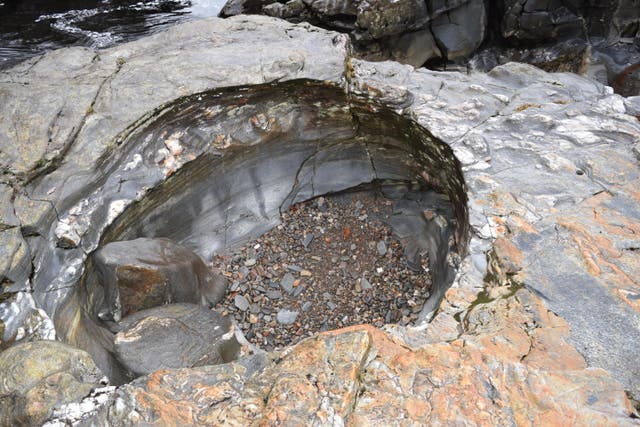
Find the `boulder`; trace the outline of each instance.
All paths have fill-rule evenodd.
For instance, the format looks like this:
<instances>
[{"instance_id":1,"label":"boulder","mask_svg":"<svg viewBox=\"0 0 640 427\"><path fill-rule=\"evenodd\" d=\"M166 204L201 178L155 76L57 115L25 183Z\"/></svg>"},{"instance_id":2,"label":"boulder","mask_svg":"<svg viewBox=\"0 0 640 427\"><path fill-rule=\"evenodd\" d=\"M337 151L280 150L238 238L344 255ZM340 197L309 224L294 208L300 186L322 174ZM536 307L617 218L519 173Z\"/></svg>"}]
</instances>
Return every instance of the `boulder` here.
<instances>
[{"instance_id":1,"label":"boulder","mask_svg":"<svg viewBox=\"0 0 640 427\"><path fill-rule=\"evenodd\" d=\"M428 12L426 4L423 0L399 0L392 2L381 0L371 0L362 2L358 6L358 10L356 22L359 28L368 33L372 38L377 39L423 28L428 19Z\"/></svg>"},{"instance_id":2,"label":"boulder","mask_svg":"<svg viewBox=\"0 0 640 427\"><path fill-rule=\"evenodd\" d=\"M390 40L391 48L391 54L396 61L417 67L421 66L430 59L443 56L430 30L415 31L417 32L406 33Z\"/></svg>"},{"instance_id":3,"label":"boulder","mask_svg":"<svg viewBox=\"0 0 640 427\"><path fill-rule=\"evenodd\" d=\"M87 352L56 341L36 341L16 345L0 353L0 425L41 425L54 407L78 400L87 395L95 387L99 385L102 375Z\"/></svg>"},{"instance_id":4,"label":"boulder","mask_svg":"<svg viewBox=\"0 0 640 427\"><path fill-rule=\"evenodd\" d=\"M513 0L504 0L504 14L502 18L502 37L515 43L547 42L568 37L578 37L584 35L585 29L585 23L578 11L571 10L558 1L549 1L545 0L535 1Z\"/></svg>"},{"instance_id":5,"label":"boulder","mask_svg":"<svg viewBox=\"0 0 640 427\"><path fill-rule=\"evenodd\" d=\"M104 302L97 312L100 319L117 321L122 318L138 311L173 302L203 303L214 305L225 295L228 280L223 276L211 273L201 259L192 251L167 239L140 238L136 240L112 242L102 247L93 254L93 261L98 280L104 291Z\"/></svg>"},{"instance_id":6,"label":"boulder","mask_svg":"<svg viewBox=\"0 0 640 427\"><path fill-rule=\"evenodd\" d=\"M239 345L235 338L233 325L228 317L198 305L188 304L170 304L137 312L123 319L119 324L121 331L115 335L115 355L122 365L136 376L148 374L159 369L179 368L219 364L233 360L237 353Z\"/></svg>"},{"instance_id":7,"label":"boulder","mask_svg":"<svg viewBox=\"0 0 640 427\"><path fill-rule=\"evenodd\" d=\"M467 58L480 46L484 39L487 25L487 14L484 1L480 0L471 0L464 3L464 7L453 8L445 13L433 17L431 28L435 38L442 49L443 56L452 61ZM438 0L432 3L440 3Z\"/></svg>"}]
</instances>

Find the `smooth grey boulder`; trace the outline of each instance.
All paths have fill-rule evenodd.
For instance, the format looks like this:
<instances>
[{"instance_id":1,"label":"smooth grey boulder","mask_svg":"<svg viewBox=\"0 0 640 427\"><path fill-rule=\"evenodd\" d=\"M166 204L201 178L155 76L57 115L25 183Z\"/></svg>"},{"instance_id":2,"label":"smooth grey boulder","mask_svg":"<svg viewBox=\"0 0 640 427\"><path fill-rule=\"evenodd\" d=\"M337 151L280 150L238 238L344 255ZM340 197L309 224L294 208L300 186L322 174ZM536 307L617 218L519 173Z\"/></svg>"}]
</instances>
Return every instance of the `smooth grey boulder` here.
<instances>
[{"instance_id":1,"label":"smooth grey boulder","mask_svg":"<svg viewBox=\"0 0 640 427\"><path fill-rule=\"evenodd\" d=\"M181 368L219 364L233 360L237 353L239 346L234 334L234 328L230 319L204 307L191 304L170 304L138 312L123 319L119 324L121 331L115 335L114 343L115 355L119 362L134 375L145 375L159 369Z\"/></svg>"},{"instance_id":2,"label":"smooth grey boulder","mask_svg":"<svg viewBox=\"0 0 640 427\"><path fill-rule=\"evenodd\" d=\"M103 376L87 352L56 341L36 341L19 344L0 353L0 425L41 425L54 407L81 399L97 386Z\"/></svg>"},{"instance_id":3,"label":"smooth grey boulder","mask_svg":"<svg viewBox=\"0 0 640 427\"><path fill-rule=\"evenodd\" d=\"M464 3L464 7L454 8L446 13L434 17L430 27L442 51L444 57L451 61L469 57L481 44L485 37L487 22L487 13L485 7L485 3L481 0L471 0ZM433 3L439 3L434 0Z\"/></svg>"},{"instance_id":4,"label":"smooth grey boulder","mask_svg":"<svg viewBox=\"0 0 640 427\"><path fill-rule=\"evenodd\" d=\"M179 302L198 303L213 305L222 299L228 286L228 281L224 276L211 273L200 257L189 249L163 238L139 238L134 240L112 242L102 247L93 254L93 263L97 276L97 280L102 288L104 297L102 306L97 309L97 316L103 320L118 321L122 318L138 311L169 303Z\"/></svg>"}]
</instances>

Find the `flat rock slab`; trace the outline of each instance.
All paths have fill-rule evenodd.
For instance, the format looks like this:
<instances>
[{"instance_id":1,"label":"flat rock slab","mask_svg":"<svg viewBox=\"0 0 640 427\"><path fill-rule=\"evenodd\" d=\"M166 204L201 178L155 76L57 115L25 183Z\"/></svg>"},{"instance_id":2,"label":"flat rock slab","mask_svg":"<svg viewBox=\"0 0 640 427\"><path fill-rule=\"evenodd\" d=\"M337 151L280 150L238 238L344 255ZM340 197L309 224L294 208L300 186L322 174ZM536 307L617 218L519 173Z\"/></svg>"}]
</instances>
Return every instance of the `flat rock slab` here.
<instances>
[{"instance_id":1,"label":"flat rock slab","mask_svg":"<svg viewBox=\"0 0 640 427\"><path fill-rule=\"evenodd\" d=\"M122 329L115 337L115 349L116 357L128 370L136 375L144 375L160 369L179 368L219 364L233 359L239 347L234 335L233 326L229 318L209 309L197 305L187 304L171 304L140 311L123 319L119 324Z\"/></svg>"},{"instance_id":2,"label":"flat rock slab","mask_svg":"<svg viewBox=\"0 0 640 427\"><path fill-rule=\"evenodd\" d=\"M135 240L113 242L106 245L93 254L94 267L98 276L98 281L104 291L104 304L98 311L98 316L104 320L116 320L142 310L173 302L200 303L216 304L224 295L227 287L227 281L223 276L211 273L202 260L192 251L167 239L140 238Z\"/></svg>"}]
</instances>

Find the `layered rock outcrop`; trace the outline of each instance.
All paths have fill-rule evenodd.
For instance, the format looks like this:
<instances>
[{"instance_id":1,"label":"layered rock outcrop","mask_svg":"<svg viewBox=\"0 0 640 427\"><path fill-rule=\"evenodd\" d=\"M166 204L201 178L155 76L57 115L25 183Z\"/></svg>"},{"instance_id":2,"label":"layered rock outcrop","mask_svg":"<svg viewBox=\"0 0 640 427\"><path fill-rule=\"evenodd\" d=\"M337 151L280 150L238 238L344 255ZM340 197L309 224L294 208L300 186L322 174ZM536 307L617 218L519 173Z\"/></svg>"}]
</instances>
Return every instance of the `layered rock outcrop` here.
<instances>
[{"instance_id":1,"label":"layered rock outcrop","mask_svg":"<svg viewBox=\"0 0 640 427\"><path fill-rule=\"evenodd\" d=\"M459 229L455 236L464 259L449 251L447 265L459 266L456 281L422 319L433 321L407 328L390 325L381 330L365 326L321 334L279 354L253 354L230 364L156 372L121 387L87 424L129 425L142 422L177 425L310 423L321 425L434 423L543 425L557 423L635 425L634 408L626 393L640 395L639 374L635 356L640 342L638 264L640 200L637 190L640 173L636 151L640 140L637 99L625 99L595 81L570 74L551 74L523 64L506 64L486 74L440 73L389 62L375 63L349 58L347 39L342 35L257 16L192 22L149 38L100 52L74 48L56 51L0 74L0 86L5 100L0 121L3 180L1 237L5 242L1 317L6 341L36 335L26 316L47 320L74 306L74 290L84 269L86 254L96 249L105 234L137 229L126 219L134 213L118 195L136 195L135 181L151 188L178 181L182 171L208 164L190 150L201 140L174 138L189 149L174 151L164 143L172 134L139 143L154 150L136 152L132 144L141 126L170 111L192 112L199 98L223 96L199 91L234 85L263 83L302 77L335 82L345 88L351 103L376 111L389 107L419 125L450 146L462 165L468 196L470 239ZM225 117L246 140L270 143L255 135L273 135L274 118L294 117L275 110ZM73 310L56 332L67 341L81 325L82 311ZM205 141L223 154L240 142L222 137ZM72 245L59 245L61 222L80 238ZM154 201L154 193L140 192L137 201ZM135 163L147 165L144 174L134 178ZM248 89L242 88L232 93L241 104ZM314 186L297 188L303 195L317 194ZM350 125L335 128L337 134L354 132ZM159 159L154 143L166 145ZM438 152L446 153L445 145L434 144ZM381 156L379 165L395 164ZM258 46L260 54L241 46ZM97 190L104 199L88 197ZM67 93L76 82L79 90Z\"/></svg>"},{"instance_id":2,"label":"layered rock outcrop","mask_svg":"<svg viewBox=\"0 0 640 427\"><path fill-rule=\"evenodd\" d=\"M386 2L347 0L329 2L308 0L229 0L219 15L225 17L241 14L263 14L297 22L306 21L322 27L348 33L359 57L370 60L382 60L391 59L415 66L428 65L432 68L458 68L462 66L484 71L510 61L530 63L550 71L587 72L602 83L609 84L624 95L639 95L638 75L634 65L640 61L640 8L636 0L614 0L596 4L586 1L538 1L508 0L494 1L472 0L450 1L428 0Z\"/></svg>"}]
</instances>

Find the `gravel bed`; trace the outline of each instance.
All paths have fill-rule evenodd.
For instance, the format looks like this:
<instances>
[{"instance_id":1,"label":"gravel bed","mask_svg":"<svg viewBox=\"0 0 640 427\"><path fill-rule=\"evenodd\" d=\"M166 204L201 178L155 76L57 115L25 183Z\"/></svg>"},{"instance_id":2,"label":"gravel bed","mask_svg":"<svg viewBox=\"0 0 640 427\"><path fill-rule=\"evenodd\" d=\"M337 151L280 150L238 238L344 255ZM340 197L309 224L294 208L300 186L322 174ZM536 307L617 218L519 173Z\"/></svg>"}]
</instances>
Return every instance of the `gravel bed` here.
<instances>
[{"instance_id":1,"label":"gravel bed","mask_svg":"<svg viewBox=\"0 0 640 427\"><path fill-rule=\"evenodd\" d=\"M369 192L357 192L319 198L292 206L288 212L282 214L282 224L255 240L228 254L216 256L212 261L214 271L224 274L232 281L226 298L214 308L225 314L232 313L248 340L266 350L280 349L314 333L363 323L372 324L379 327L387 323L409 324L415 320L429 292L431 283L427 268L428 260L422 259L419 271L409 268L404 260L402 247L386 223L392 211L392 202Z\"/></svg>"}]
</instances>

